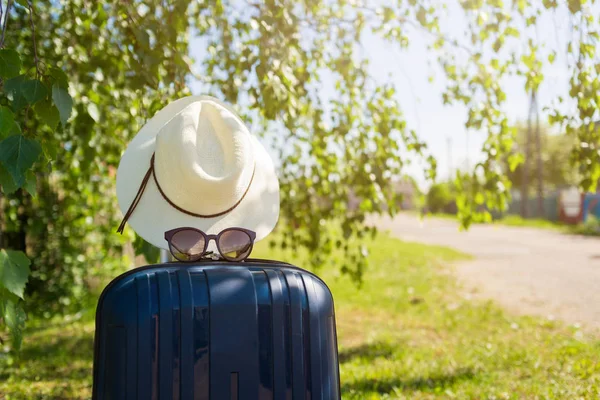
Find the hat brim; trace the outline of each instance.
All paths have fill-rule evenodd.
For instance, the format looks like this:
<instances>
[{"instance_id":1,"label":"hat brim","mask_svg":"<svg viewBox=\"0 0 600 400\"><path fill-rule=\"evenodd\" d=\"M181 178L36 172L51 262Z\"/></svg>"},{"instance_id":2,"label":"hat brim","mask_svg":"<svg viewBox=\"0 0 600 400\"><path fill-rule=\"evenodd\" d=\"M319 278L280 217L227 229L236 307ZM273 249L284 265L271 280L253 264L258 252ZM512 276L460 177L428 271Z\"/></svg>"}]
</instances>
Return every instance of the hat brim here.
<instances>
[{"instance_id":1,"label":"hat brim","mask_svg":"<svg viewBox=\"0 0 600 400\"><path fill-rule=\"evenodd\" d=\"M270 156L255 136L251 134L255 155L255 172L250 188L238 206L226 214L212 218L195 217L179 211L170 205L161 195L153 179L149 179L141 199L128 220L128 224L146 241L159 248L169 249L163 234L168 230L181 227L193 227L208 233L217 233L228 227L241 227L255 231L257 235L256 240L261 240L271 232L278 221L280 200L278 179ZM117 196L120 209L124 214L131 204L150 165L150 161L155 149L156 136L162 126L189 104L198 101L213 101L223 105L220 101L209 96L190 96L172 102L153 116L142 128L129 144L122 157L117 172Z\"/></svg>"}]
</instances>

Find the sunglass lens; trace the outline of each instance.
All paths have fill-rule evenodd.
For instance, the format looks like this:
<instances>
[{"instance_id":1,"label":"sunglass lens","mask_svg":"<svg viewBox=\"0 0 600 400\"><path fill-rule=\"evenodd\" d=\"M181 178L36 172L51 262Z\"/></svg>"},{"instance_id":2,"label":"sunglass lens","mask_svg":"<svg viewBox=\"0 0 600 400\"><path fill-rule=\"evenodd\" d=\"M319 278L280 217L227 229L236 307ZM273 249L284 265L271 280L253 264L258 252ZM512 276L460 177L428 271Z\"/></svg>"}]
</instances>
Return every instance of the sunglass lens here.
<instances>
[{"instance_id":1,"label":"sunglass lens","mask_svg":"<svg viewBox=\"0 0 600 400\"><path fill-rule=\"evenodd\" d=\"M175 258L181 261L197 261L202 255L205 248L205 241L204 237L199 231L191 230L180 230L173 235L169 244L171 252Z\"/></svg>"},{"instance_id":2,"label":"sunglass lens","mask_svg":"<svg viewBox=\"0 0 600 400\"><path fill-rule=\"evenodd\" d=\"M218 245L221 255L226 259L230 261L241 261L247 258L251 253L253 244L250 235L244 231L232 229L225 231L220 235Z\"/></svg>"}]
</instances>

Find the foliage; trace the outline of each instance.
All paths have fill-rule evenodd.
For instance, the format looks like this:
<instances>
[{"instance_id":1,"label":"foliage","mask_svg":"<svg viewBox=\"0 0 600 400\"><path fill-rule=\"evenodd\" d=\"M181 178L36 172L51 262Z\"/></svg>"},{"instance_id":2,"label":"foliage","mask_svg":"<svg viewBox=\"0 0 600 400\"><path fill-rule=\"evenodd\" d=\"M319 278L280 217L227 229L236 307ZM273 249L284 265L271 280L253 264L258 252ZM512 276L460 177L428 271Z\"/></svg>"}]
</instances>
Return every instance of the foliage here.
<instances>
[{"instance_id":1,"label":"foliage","mask_svg":"<svg viewBox=\"0 0 600 400\"><path fill-rule=\"evenodd\" d=\"M572 229L572 233L574 233L589 236L600 236L600 220L593 215L588 215L586 219L583 223L576 226Z\"/></svg>"},{"instance_id":2,"label":"foliage","mask_svg":"<svg viewBox=\"0 0 600 400\"><path fill-rule=\"evenodd\" d=\"M455 200L455 196L453 192L453 189L449 183L436 183L431 186L427 194L426 199L426 206L428 211L434 213L438 213L447 212L450 206L451 208Z\"/></svg>"},{"instance_id":3,"label":"foliage","mask_svg":"<svg viewBox=\"0 0 600 400\"><path fill-rule=\"evenodd\" d=\"M27 292L27 309L33 313L46 316L78 309L86 299L86 292L96 279L128 264L123 257L125 241L134 239L130 232L125 239L113 233L119 217L114 198L115 169L124 146L147 117L163 106L167 100L187 94L185 79L189 69L180 54L187 53L187 34L173 30L182 23L181 5L157 6L158 15L129 16L132 6L127 3L99 4L87 1L45 2L11 2L4 9L3 37L0 53L0 77L2 81L0 139L0 177L3 193L2 205L3 213L1 247L26 253L32 261ZM0 307L0 316L13 333L17 332L9 321L8 308ZM159 43L148 43L146 30L162 35ZM173 26L165 27L162 17L168 14ZM16 302L0 293L0 301ZM23 303L18 301L17 306L22 313Z\"/></svg>"},{"instance_id":4,"label":"foliage","mask_svg":"<svg viewBox=\"0 0 600 400\"><path fill-rule=\"evenodd\" d=\"M548 126L541 126L540 131L541 139L542 177L545 189L557 189L569 186L578 185L579 179L576 168L571 164L571 150L574 146L575 138L562 134L550 134ZM522 180L522 170L523 164L516 166L512 171L506 162L504 168L513 188L517 189L521 188ZM526 141L526 126L518 124L515 151L523 154ZM536 170L537 166L536 161L538 156L537 149L533 144L533 139L532 137L531 153L529 162L532 175L531 182L535 182L537 175Z\"/></svg>"},{"instance_id":5,"label":"foliage","mask_svg":"<svg viewBox=\"0 0 600 400\"><path fill-rule=\"evenodd\" d=\"M556 399L597 398L600 381L599 341L587 339L580 329L565 326L545 319L513 316L505 313L495 305L467 299L464 292L448 274L447 263L464 259L463 255L447 248L403 242L379 234L374 241L366 241L373 259L369 278L359 290L348 277L340 277L335 269L323 271L323 275L335 298L343 399L482 399L503 398L526 399L535 398ZM0 353L0 392L15 400L36 398L55 399L88 399L91 393L94 321L92 310L83 314L49 321L34 319L29 325L22 352L18 355ZM255 251L256 256L288 260L297 265L304 265L308 260L306 252L294 253L278 249L269 250L266 243L259 243Z\"/></svg>"},{"instance_id":6,"label":"foliage","mask_svg":"<svg viewBox=\"0 0 600 400\"><path fill-rule=\"evenodd\" d=\"M174 1L8 0L2 3L0 47L0 176L3 216L0 248L26 253L32 264L26 292L29 311L47 316L79 307L91 280L126 263L123 256L134 238L130 230L123 239L112 232L119 217L114 197L114 173L124 146L145 120L171 99L189 94L185 80L195 75L209 92L240 107L240 111L259 134L267 135L279 154L284 233L275 244L289 249L310 248L312 265L321 265L339 247L344 253L340 269L359 281L366 265L366 249L360 244L373 229L363 226L367 213L396 212L397 199L390 179L401 174L410 152L427 160L427 175L433 179L436 165L415 131L409 130L395 95L399 88L371 77L359 42L371 32L404 50L416 35L426 36L431 54L443 68L447 86L442 97L447 104L463 104L468 108L467 128L487 135L482 163L457 178L459 216L464 226L490 216L478 209L506 208L510 182L500 165L506 157L513 168L521 159L511 153L515 132L503 110L507 97L499 83L511 76L521 76L526 91L536 90L543 80L543 66L553 62L556 52L542 47L535 35L538 17L564 8L572 22L566 61L571 75L569 99L561 99L576 111L567 115L561 105L551 108L551 123L559 124L575 141L571 160L581 167L581 187L592 190L600 175L599 130L593 125L598 113L597 22L588 3L580 0L535 2L487 0L461 1L459 7L465 22L463 40L449 38L440 22L448 18L444 7L433 7L427 2L382 2L379 6L363 1L282 0L226 2L220 0ZM188 55L191 32L205 39L208 47L192 72ZM334 236L322 228L329 221L336 221L341 227ZM349 210L346 202L351 194L362 200L358 208ZM323 85L331 86L331 99L321 95ZM0 318L7 322L6 306ZM11 299L0 294L3 303Z\"/></svg>"},{"instance_id":7,"label":"foliage","mask_svg":"<svg viewBox=\"0 0 600 400\"><path fill-rule=\"evenodd\" d=\"M9 329L11 334L13 345L18 348L22 339L22 331L24 327L25 319L24 311L20 302L24 295L24 290L28 279L30 260L21 252L1 249L0 252L0 313Z\"/></svg>"}]
</instances>

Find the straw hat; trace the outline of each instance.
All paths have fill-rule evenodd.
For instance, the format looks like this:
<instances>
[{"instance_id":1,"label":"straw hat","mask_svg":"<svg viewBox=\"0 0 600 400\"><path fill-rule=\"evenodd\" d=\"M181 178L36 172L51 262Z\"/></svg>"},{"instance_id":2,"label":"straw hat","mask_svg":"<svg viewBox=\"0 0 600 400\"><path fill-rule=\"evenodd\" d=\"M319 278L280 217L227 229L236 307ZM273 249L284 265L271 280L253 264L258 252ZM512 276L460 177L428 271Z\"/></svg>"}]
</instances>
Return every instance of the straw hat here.
<instances>
[{"instance_id":1,"label":"straw hat","mask_svg":"<svg viewBox=\"0 0 600 400\"><path fill-rule=\"evenodd\" d=\"M276 224L279 214L279 185L272 160L265 149L231 108L214 98L207 96L190 96L170 103L152 117L133 139L122 156L117 173L117 194L119 205L125 216L119 229L121 233L127 221L144 240L160 248L168 248L163 232L180 227L195 227L207 233L217 233L228 227L241 227L255 231L259 240L268 235Z\"/></svg>"}]
</instances>

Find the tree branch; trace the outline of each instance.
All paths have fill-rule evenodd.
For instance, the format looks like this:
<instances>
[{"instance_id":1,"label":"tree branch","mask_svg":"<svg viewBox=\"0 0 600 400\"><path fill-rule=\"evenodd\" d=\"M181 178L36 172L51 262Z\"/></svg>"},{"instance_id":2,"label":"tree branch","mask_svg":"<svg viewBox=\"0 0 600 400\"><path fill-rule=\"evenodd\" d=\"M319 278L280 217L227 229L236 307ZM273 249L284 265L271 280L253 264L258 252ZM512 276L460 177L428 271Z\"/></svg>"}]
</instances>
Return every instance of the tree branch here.
<instances>
[{"instance_id":1,"label":"tree branch","mask_svg":"<svg viewBox=\"0 0 600 400\"><path fill-rule=\"evenodd\" d=\"M2 29L2 33L0 39L0 48L3 48L4 44L6 30L7 26L8 18L10 13L10 9L12 5L12 0L7 0L7 6L5 12L3 25Z\"/></svg>"},{"instance_id":2,"label":"tree branch","mask_svg":"<svg viewBox=\"0 0 600 400\"><path fill-rule=\"evenodd\" d=\"M0 0L0 22L2 21L3 11L3 9L2 0Z\"/></svg>"},{"instance_id":3,"label":"tree branch","mask_svg":"<svg viewBox=\"0 0 600 400\"><path fill-rule=\"evenodd\" d=\"M450 44L456 48L463 50L471 56L475 55L475 51L471 48L440 32L435 32L415 21L404 16L398 16L395 20L401 24L404 24L428 35L434 39L440 39ZM363 11L365 18L364 23L371 24L374 22L381 22L380 17L376 10L363 5L354 6L355 10ZM352 26L356 24L356 19L351 19L337 17L328 19L327 24L340 27L345 24ZM318 31L320 28L315 20L310 20L302 18L296 17L299 22Z\"/></svg>"},{"instance_id":4,"label":"tree branch","mask_svg":"<svg viewBox=\"0 0 600 400\"><path fill-rule=\"evenodd\" d=\"M398 16L397 20L402 23L404 23L431 36L435 38L444 40L452 45L465 51L471 55L475 52L470 48L460 43L455 39L449 37L439 32L435 32L427 28L416 21L410 19L403 16ZM377 11L365 5L359 5L355 7L364 12L368 12L372 14L377 18L379 18Z\"/></svg>"},{"instance_id":5,"label":"tree branch","mask_svg":"<svg viewBox=\"0 0 600 400\"><path fill-rule=\"evenodd\" d=\"M32 31L32 35L34 54L34 60L36 71L36 77L38 77L42 74L40 74L39 63L39 59L37 49L35 28L33 20L34 11L33 8L33 4L31 0L28 0L28 5L30 17L30 23Z\"/></svg>"}]
</instances>

